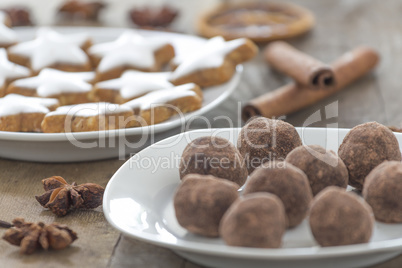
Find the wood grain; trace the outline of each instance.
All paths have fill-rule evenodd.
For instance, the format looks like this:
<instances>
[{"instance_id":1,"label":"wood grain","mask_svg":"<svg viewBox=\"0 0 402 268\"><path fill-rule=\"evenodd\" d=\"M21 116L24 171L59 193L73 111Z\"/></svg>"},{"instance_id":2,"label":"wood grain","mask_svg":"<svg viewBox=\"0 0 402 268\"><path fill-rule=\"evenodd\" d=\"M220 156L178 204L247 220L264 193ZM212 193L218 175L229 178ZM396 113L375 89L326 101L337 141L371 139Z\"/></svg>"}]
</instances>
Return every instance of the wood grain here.
<instances>
[{"instance_id":1,"label":"wood grain","mask_svg":"<svg viewBox=\"0 0 402 268\"><path fill-rule=\"evenodd\" d=\"M324 62L331 62L345 52L360 44L369 45L379 50L382 60L379 67L374 73L355 83L342 92L306 109L294 114L286 116L285 120L297 126L344 127L352 127L361 123L374 120L387 125L399 125L402 121L401 104L402 100L400 75L402 71L402 25L400 21L400 12L402 8L402 0L382 0L328 0L324 1L310 0L289 0L313 10L317 18L317 24L312 32L304 36L290 41L292 45ZM187 261L168 250L122 236L107 223L100 208L92 211L78 211L70 214L63 218L58 218L44 209L35 201L34 196L43 192L40 180L51 175L59 175L77 183L94 182L105 186L113 174L124 162L118 160L65 164L42 164L0 159L0 219L9 221L21 215L30 221L58 222L67 224L78 233L79 239L68 249L61 251L40 252L31 256L20 256L17 248L0 240L0 267L162 267L166 268L175 267L196 268L200 266ZM205 115L213 127L238 127L245 123L240 120L241 106L248 100L279 87L289 82L288 78L274 71L267 66L261 56L246 64L241 83L233 94L220 106ZM180 20L177 27L189 33L194 33L190 19L195 18L199 8L194 8L186 2L182 11L186 20ZM373 266L373 268L398 268L402 266L402 255L387 262ZM192 129L206 127L205 121L197 120L188 127ZM49 12L38 19L47 22L53 13ZM198 6L205 2L204 8L215 1L197 1ZM111 7L110 13L124 10ZM35 14L39 14L40 5L31 7L38 9ZM219 118L223 115L227 116L230 120ZM0 236L5 232L0 229ZM165 135L176 133L172 131Z\"/></svg>"},{"instance_id":2,"label":"wood grain","mask_svg":"<svg viewBox=\"0 0 402 268\"><path fill-rule=\"evenodd\" d=\"M78 233L79 239L74 242L72 246L62 251L41 251L29 256L20 255L18 247L12 246L1 239L0 244L0 267L39 267L43 268L60 267L106 267L111 257L120 234L106 222L101 207L93 210L81 210L70 213L64 217L57 217L49 211L40 206L33 196L44 193L41 180L52 175L60 175L70 182L75 181L79 184L87 182L92 182L105 186L110 178L123 162L118 160L112 160L84 163L62 164L47 164L5 160L0 159L0 219L11 222L15 217L24 217L27 221L51 223L56 222L67 225ZM0 238L3 234L6 229L0 229Z\"/></svg>"}]
</instances>

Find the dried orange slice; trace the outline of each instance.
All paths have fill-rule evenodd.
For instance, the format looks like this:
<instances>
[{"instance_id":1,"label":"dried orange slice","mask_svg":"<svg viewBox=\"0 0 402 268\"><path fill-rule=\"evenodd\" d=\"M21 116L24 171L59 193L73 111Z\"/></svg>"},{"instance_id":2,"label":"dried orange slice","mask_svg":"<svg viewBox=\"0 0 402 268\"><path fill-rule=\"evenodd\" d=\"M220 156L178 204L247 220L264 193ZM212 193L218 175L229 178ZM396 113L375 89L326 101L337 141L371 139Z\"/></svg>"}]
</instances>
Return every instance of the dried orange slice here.
<instances>
[{"instance_id":1,"label":"dried orange slice","mask_svg":"<svg viewBox=\"0 0 402 268\"><path fill-rule=\"evenodd\" d=\"M302 7L292 4L284 3L262 2L248 2L246 3L226 3L219 6L213 10L202 16L198 22L198 30L201 35L209 38L220 35L227 39L233 39L246 37L256 42L264 42L273 40L289 38L303 34L313 27L315 20L311 11Z\"/></svg>"}]
</instances>

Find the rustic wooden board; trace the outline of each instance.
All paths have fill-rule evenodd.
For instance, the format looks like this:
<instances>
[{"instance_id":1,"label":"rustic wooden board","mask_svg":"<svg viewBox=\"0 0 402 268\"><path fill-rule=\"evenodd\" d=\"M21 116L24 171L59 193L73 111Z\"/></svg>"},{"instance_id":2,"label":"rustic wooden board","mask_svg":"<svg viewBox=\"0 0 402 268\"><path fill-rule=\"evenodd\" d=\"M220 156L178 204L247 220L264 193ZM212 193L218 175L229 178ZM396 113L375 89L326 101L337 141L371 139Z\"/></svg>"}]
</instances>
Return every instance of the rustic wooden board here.
<instances>
[{"instance_id":1,"label":"rustic wooden board","mask_svg":"<svg viewBox=\"0 0 402 268\"><path fill-rule=\"evenodd\" d=\"M0 219L10 221L16 217L23 217L28 221L42 221L46 223L56 222L67 225L78 233L79 239L74 242L72 246L62 251L39 252L29 256L20 255L18 247L12 246L1 239L0 244L0 267L40 267L44 268L59 267L107 267L120 234L108 224L103 215L101 206L94 210L83 210L70 213L64 217L57 217L49 211L41 207L34 197L43 193L41 179L55 175L60 175L70 182L75 181L79 184L87 182L92 182L105 186L110 178L123 162L118 160L113 160L84 163L62 164L44 164L5 160L0 160ZM2 236L5 230L0 228L0 236Z\"/></svg>"}]
</instances>

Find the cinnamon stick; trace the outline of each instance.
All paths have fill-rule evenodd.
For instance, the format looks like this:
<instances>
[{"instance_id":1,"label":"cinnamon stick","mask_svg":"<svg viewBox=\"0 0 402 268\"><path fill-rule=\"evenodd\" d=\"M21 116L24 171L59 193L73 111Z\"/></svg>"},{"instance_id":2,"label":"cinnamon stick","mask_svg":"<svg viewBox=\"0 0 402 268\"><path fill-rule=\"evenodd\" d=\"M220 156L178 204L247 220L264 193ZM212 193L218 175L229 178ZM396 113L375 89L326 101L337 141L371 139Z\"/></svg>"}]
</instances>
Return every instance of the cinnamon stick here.
<instances>
[{"instance_id":1,"label":"cinnamon stick","mask_svg":"<svg viewBox=\"0 0 402 268\"><path fill-rule=\"evenodd\" d=\"M330 66L296 49L285 42L281 41L276 41L267 46L264 51L264 58L272 67L294 79L296 83L311 89L330 89L334 87L336 83L333 70Z\"/></svg>"},{"instance_id":2,"label":"cinnamon stick","mask_svg":"<svg viewBox=\"0 0 402 268\"><path fill-rule=\"evenodd\" d=\"M242 110L242 117L245 122L252 117L259 115L270 118L292 113L309 106L325 98L338 92L370 71L376 66L379 61L379 54L371 48L361 46L343 55L331 65L333 69L337 83L334 89L315 91L297 84L291 83L271 92L265 94L250 101Z\"/></svg>"}]
</instances>

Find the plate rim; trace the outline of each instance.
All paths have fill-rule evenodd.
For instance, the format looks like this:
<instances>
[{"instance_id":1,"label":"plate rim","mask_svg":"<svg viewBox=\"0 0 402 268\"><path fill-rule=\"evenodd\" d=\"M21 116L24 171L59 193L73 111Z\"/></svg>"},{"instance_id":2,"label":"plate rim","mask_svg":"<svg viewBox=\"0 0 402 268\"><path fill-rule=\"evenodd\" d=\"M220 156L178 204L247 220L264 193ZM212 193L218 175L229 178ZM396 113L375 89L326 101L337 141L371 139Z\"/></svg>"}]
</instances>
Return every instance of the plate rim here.
<instances>
[{"instance_id":1,"label":"plate rim","mask_svg":"<svg viewBox=\"0 0 402 268\"><path fill-rule=\"evenodd\" d=\"M244 69L242 64L236 65L236 71L233 77L227 83L234 83L215 99L213 101L197 110L185 114L184 116L157 124L143 127L128 128L111 130L78 132L60 133L40 133L22 132L0 131L0 140L19 141L40 141L44 142L59 141L69 141L72 139L82 141L82 140L99 139L100 135L103 138L112 138L116 137L142 135L149 133L153 133L155 134L169 130L182 125L193 116L198 116L206 113L212 110L229 97L238 86ZM133 30L145 34L149 34L153 35L158 34L175 36L179 36L184 39L188 37L206 41L207 39L198 36L187 34L167 32L127 28L107 27L100 27L52 26L48 27L57 31L69 31L86 32L91 31L100 32L106 29L108 31L118 31ZM34 31L42 27L37 26L33 27L25 26L27 27L19 27L15 32ZM91 36L90 32L88 35Z\"/></svg>"},{"instance_id":2,"label":"plate rim","mask_svg":"<svg viewBox=\"0 0 402 268\"><path fill-rule=\"evenodd\" d=\"M131 233L127 231L115 224L108 211L109 203L110 188L118 178L118 174L129 165L130 159L128 159L114 174L106 186L103 201L103 211L106 219L112 226L123 234L142 241L174 250L183 251L206 255L211 255L225 257L251 259L273 260L298 259L315 259L356 255L361 255L386 251L388 252L402 250L402 238L393 239L352 245L325 247L318 246L298 248L286 248L268 249L239 247L235 247L224 245L212 245L220 247L211 249L211 245L207 244L200 247L203 242L197 242L178 240L179 244L170 243L161 239L157 239L160 235L153 234L137 231ZM177 139L179 136L190 135L197 132L201 132L205 133L215 131L240 131L241 128L213 128L211 129L198 129L178 134L162 140L138 152L140 157L153 147L170 140ZM343 131L346 133L351 130L347 128L327 128L305 127L295 127L303 131L307 129L325 129L328 131ZM402 137L402 133L393 133L396 135Z\"/></svg>"}]
</instances>

